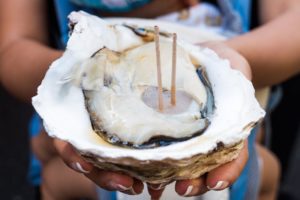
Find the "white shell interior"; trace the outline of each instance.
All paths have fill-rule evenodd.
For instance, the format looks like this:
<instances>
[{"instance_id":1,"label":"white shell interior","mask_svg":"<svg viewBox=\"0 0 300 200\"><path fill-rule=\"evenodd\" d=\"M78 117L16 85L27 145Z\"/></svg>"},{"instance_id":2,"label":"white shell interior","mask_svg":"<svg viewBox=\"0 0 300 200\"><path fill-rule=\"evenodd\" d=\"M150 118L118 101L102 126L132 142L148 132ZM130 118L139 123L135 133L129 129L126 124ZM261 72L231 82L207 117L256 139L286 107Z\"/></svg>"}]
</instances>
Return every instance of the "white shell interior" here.
<instances>
[{"instance_id":1,"label":"white shell interior","mask_svg":"<svg viewBox=\"0 0 300 200\"><path fill-rule=\"evenodd\" d=\"M218 142L222 142L226 145L232 145L246 138L250 134L250 129L246 128L250 123L254 123L263 117L265 112L261 109L254 96L254 89L251 83L238 71L231 69L229 61L219 58L211 49L197 47L180 40L180 33L182 28L178 29L179 39L178 44L193 57L198 60L201 65L205 67L210 81L212 85L216 108L212 117L210 125L203 135L189 140L164 147L143 150L127 149L106 143L93 131L88 113L85 107L83 94L81 88L77 85L72 83L74 72L80 63L90 57L97 51L104 46L112 50L121 51L130 47L142 44L142 40L128 29L122 26L116 26L114 29L101 19L83 12L73 12L70 16L70 20L77 23L67 45L67 49L63 56L52 64L38 90L38 94L33 99L33 104L35 108L44 121L44 125L50 136L59 138L69 142L81 151L94 153L103 157L130 157L142 160L159 160L167 158L179 159L192 156L196 154L206 153L212 150L216 147ZM165 28L161 26L162 31Z\"/></svg>"}]
</instances>

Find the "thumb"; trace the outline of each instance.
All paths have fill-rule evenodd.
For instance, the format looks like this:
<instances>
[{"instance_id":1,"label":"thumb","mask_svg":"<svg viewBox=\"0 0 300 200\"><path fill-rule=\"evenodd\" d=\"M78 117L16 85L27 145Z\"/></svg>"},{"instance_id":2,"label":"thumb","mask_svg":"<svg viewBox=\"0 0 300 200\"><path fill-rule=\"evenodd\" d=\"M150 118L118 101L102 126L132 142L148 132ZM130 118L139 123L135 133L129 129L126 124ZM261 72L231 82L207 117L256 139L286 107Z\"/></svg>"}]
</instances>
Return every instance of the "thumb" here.
<instances>
[{"instance_id":1,"label":"thumb","mask_svg":"<svg viewBox=\"0 0 300 200\"><path fill-rule=\"evenodd\" d=\"M87 174L88 173L93 169L93 165L92 164L87 162L79 155L77 153L72 146L68 143L64 141L58 139L54 139L54 145L56 148L59 154L63 160L66 164L68 166L74 170L78 172Z\"/></svg>"},{"instance_id":2,"label":"thumb","mask_svg":"<svg viewBox=\"0 0 300 200\"><path fill-rule=\"evenodd\" d=\"M234 183L237 179L241 173L245 166L248 159L248 148L247 141L246 141L244 146L239 155L236 159L213 170L207 174L206 184L209 190L222 190L228 187Z\"/></svg>"}]
</instances>

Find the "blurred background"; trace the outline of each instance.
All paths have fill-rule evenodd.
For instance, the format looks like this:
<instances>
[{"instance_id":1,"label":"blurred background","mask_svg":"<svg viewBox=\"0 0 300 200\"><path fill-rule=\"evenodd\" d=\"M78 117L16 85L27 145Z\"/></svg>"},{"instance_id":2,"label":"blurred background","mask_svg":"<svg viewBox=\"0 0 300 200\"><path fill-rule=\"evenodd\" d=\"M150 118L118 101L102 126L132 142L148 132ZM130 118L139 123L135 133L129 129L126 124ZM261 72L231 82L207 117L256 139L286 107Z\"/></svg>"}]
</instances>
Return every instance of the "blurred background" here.
<instances>
[{"instance_id":1,"label":"blurred background","mask_svg":"<svg viewBox=\"0 0 300 200\"><path fill-rule=\"evenodd\" d=\"M9 94L0 86L0 134L1 132L0 147L0 199L7 200L13 200L34 199L34 188L27 182L27 174L29 166L30 150L30 146L28 128L29 120L32 114L32 109L31 105L22 103Z\"/></svg>"},{"instance_id":2,"label":"blurred background","mask_svg":"<svg viewBox=\"0 0 300 200\"><path fill-rule=\"evenodd\" d=\"M283 200L296 200L300 199L300 193L299 189L300 183L300 117L300 108L299 104L300 100L300 75L286 82L281 85L282 89L282 99L280 103L271 115L272 126L271 149L276 155L279 159L282 167L281 172L281 182L279 191L279 195L278 199Z\"/></svg>"}]
</instances>

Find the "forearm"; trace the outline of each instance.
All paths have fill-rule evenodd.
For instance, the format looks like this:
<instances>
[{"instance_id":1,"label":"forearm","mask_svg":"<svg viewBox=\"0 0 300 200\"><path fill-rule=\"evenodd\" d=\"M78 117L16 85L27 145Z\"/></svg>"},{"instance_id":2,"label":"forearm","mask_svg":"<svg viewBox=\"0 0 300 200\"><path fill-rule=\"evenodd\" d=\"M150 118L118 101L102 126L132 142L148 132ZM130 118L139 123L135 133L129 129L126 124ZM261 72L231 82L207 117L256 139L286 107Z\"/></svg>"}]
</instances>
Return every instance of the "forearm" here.
<instances>
[{"instance_id":1,"label":"forearm","mask_svg":"<svg viewBox=\"0 0 300 200\"><path fill-rule=\"evenodd\" d=\"M28 102L31 101L31 97L35 95L37 88L45 74L49 66L52 61L60 56L61 52L50 48L38 42L27 39L20 39L11 44L11 45L2 51L0 55L0 77L1 83L6 89L17 97Z\"/></svg>"},{"instance_id":2,"label":"forearm","mask_svg":"<svg viewBox=\"0 0 300 200\"><path fill-rule=\"evenodd\" d=\"M198 4L198 0L169 0L165 1L157 0L152 0L151 2L141 7L135 9L129 12L115 12L117 13L100 12L101 17L102 16L108 16L117 17L115 16L122 17L128 17L149 18L153 18L173 12L182 10L188 7L193 6Z\"/></svg>"},{"instance_id":3,"label":"forearm","mask_svg":"<svg viewBox=\"0 0 300 200\"><path fill-rule=\"evenodd\" d=\"M256 87L260 87L267 86L279 83L300 72L300 58L299 54L300 50L300 28L299 24L300 12L300 6L297 7L292 8L287 12L257 29L246 34L232 39L226 42L229 46L235 49L243 55L248 61L250 63L253 75L253 82Z\"/></svg>"}]
</instances>

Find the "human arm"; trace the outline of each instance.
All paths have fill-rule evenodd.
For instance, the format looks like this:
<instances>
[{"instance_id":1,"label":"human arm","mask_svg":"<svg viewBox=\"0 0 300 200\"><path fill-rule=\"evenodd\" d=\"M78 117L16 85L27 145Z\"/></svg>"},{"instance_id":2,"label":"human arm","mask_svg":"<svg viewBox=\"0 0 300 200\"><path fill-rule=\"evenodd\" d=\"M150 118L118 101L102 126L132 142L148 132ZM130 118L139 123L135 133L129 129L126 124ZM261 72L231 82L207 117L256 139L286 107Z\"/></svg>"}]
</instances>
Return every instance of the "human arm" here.
<instances>
[{"instance_id":1,"label":"human arm","mask_svg":"<svg viewBox=\"0 0 300 200\"><path fill-rule=\"evenodd\" d=\"M253 76L253 82L256 88L273 85L281 82L300 72L300 58L299 54L300 50L300 28L298 19L300 18L300 1L291 0L287 1L279 1L280 3L268 0L261 1L261 14L262 22L266 24L246 34L234 38L225 42L226 44L240 53L247 59L250 64Z\"/></svg>"},{"instance_id":2,"label":"human arm","mask_svg":"<svg viewBox=\"0 0 300 200\"><path fill-rule=\"evenodd\" d=\"M37 87L40 83L50 63L55 59L61 55L61 52L53 49L47 46L47 39L46 5L45 5L44 1L34 0L27 1L25 0L13 0L11 1L0 1L0 80L2 85L15 96L28 102L31 102L31 97L35 95Z\"/></svg>"},{"instance_id":3,"label":"human arm","mask_svg":"<svg viewBox=\"0 0 300 200\"><path fill-rule=\"evenodd\" d=\"M138 8L135 9L129 12L106 12L102 11L99 13L103 16L122 17L124 17L153 18L173 12L182 10L185 8L193 6L199 4L198 0L163 0L165 1L157 0L152 0L147 4Z\"/></svg>"}]
</instances>

